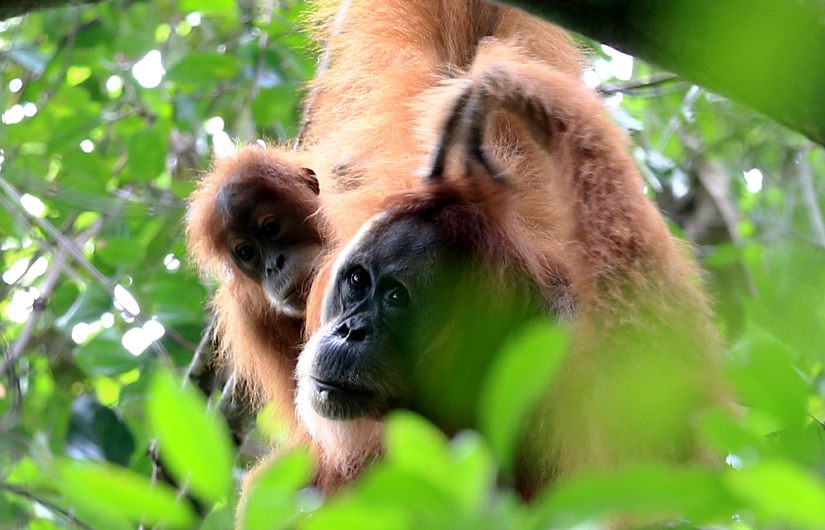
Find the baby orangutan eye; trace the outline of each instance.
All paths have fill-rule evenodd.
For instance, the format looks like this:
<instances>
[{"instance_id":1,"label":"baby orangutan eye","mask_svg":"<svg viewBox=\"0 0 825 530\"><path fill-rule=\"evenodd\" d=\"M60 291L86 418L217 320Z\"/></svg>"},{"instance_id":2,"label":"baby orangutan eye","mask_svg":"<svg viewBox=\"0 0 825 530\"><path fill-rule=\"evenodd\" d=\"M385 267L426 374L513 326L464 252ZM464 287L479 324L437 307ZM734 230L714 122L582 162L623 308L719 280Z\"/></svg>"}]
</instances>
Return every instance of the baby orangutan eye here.
<instances>
[{"instance_id":1,"label":"baby orangutan eye","mask_svg":"<svg viewBox=\"0 0 825 530\"><path fill-rule=\"evenodd\" d=\"M264 223L261 227L261 232L263 236L268 237L274 237L279 233L280 229L280 224L277 220L271 219Z\"/></svg>"},{"instance_id":2,"label":"baby orangutan eye","mask_svg":"<svg viewBox=\"0 0 825 530\"><path fill-rule=\"evenodd\" d=\"M244 244L236 248L236 253L240 259L244 261L248 261L252 259L255 255L255 251L253 246L248 244Z\"/></svg>"}]
</instances>

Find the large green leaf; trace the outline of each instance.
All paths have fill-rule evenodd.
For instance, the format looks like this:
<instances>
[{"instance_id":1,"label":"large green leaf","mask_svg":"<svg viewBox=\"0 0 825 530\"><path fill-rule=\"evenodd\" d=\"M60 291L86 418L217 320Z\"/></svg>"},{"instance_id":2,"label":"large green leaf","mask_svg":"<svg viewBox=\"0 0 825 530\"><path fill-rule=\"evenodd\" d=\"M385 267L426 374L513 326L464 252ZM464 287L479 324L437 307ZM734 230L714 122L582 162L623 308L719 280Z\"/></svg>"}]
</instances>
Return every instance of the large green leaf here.
<instances>
[{"instance_id":1,"label":"large green leaf","mask_svg":"<svg viewBox=\"0 0 825 530\"><path fill-rule=\"evenodd\" d=\"M708 470L668 468L661 466L632 466L618 472L595 472L583 473L550 490L534 512L532 528L570 527L592 518L631 514L641 518L682 517L696 524L711 522L731 515L737 506L725 490L719 476Z\"/></svg>"},{"instance_id":2,"label":"large green leaf","mask_svg":"<svg viewBox=\"0 0 825 530\"><path fill-rule=\"evenodd\" d=\"M109 465L64 461L59 465L58 470L60 479L59 486L66 498L91 512L99 514L105 519L117 520L124 517L136 522L143 521L150 524L162 523L172 528L188 528L193 522L192 512L184 502L176 499L176 492L167 485L162 483L152 484L149 478L138 474L130 470Z\"/></svg>"},{"instance_id":3,"label":"large green leaf","mask_svg":"<svg viewBox=\"0 0 825 530\"><path fill-rule=\"evenodd\" d=\"M196 495L207 502L214 502L225 496L230 490L233 461L233 448L224 420L206 411L204 398L191 386L181 386L169 372L162 370L155 375L146 405L148 417L154 434L158 437L161 458L174 478L181 484L187 484Z\"/></svg>"},{"instance_id":4,"label":"large green leaf","mask_svg":"<svg viewBox=\"0 0 825 530\"><path fill-rule=\"evenodd\" d=\"M214 53L192 53L184 58L167 72L165 79L180 85L186 91L190 91L230 79L239 72L239 60L233 56Z\"/></svg>"},{"instance_id":5,"label":"large green leaf","mask_svg":"<svg viewBox=\"0 0 825 530\"><path fill-rule=\"evenodd\" d=\"M118 341L109 338L113 333L102 333L87 343L78 347L74 355L74 360L83 371L89 375L104 375L109 376L123 373L133 369L139 367L142 361L139 357L133 355Z\"/></svg>"},{"instance_id":6,"label":"large green leaf","mask_svg":"<svg viewBox=\"0 0 825 530\"><path fill-rule=\"evenodd\" d=\"M564 329L554 327L546 322L536 322L525 328L508 342L494 362L482 392L479 413L479 422L482 432L488 436L494 452L503 467L508 468L512 463L516 445L524 427L524 423L536 402L548 388L567 348L567 335Z\"/></svg>"},{"instance_id":7,"label":"large green leaf","mask_svg":"<svg viewBox=\"0 0 825 530\"><path fill-rule=\"evenodd\" d=\"M131 174L135 180L140 181L150 180L158 176L164 170L167 151L167 143L163 129L157 128L150 129L136 132L129 141L129 165Z\"/></svg>"},{"instance_id":8,"label":"large green leaf","mask_svg":"<svg viewBox=\"0 0 825 530\"><path fill-rule=\"evenodd\" d=\"M308 453L303 449L281 455L257 476L249 492L245 508L244 521L246 530L268 530L287 526L292 527L296 522L295 518L301 513L296 496L299 489L306 486L311 476L312 469Z\"/></svg>"},{"instance_id":9,"label":"large green leaf","mask_svg":"<svg viewBox=\"0 0 825 530\"><path fill-rule=\"evenodd\" d=\"M790 462L775 460L763 460L755 467L739 471L729 469L724 476L725 482L735 494L741 498L749 508L768 521L777 520L788 522L808 528L822 528L825 524L825 484L812 473Z\"/></svg>"},{"instance_id":10,"label":"large green leaf","mask_svg":"<svg viewBox=\"0 0 825 530\"><path fill-rule=\"evenodd\" d=\"M100 404L97 400L87 394L82 394L72 405L72 411L65 446L66 454L75 457L96 458L102 456L111 462L123 466L127 466L135 449L134 439L128 427L121 416L113 410Z\"/></svg>"}]
</instances>

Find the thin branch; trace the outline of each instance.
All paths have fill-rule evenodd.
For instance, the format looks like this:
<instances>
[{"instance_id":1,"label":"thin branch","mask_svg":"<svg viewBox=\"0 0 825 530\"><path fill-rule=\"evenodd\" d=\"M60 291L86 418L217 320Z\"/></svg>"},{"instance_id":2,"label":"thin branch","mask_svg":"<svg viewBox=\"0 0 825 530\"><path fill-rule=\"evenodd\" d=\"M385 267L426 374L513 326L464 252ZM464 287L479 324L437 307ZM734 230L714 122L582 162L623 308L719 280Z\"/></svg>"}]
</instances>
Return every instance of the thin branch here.
<instances>
[{"instance_id":1,"label":"thin branch","mask_svg":"<svg viewBox=\"0 0 825 530\"><path fill-rule=\"evenodd\" d=\"M254 408L240 399L236 399L234 388L235 384L235 375L233 374L224 385L221 397L217 405L217 409L227 421L230 431L237 446L241 446L249 433L254 428L256 420L256 416Z\"/></svg>"},{"instance_id":2,"label":"thin branch","mask_svg":"<svg viewBox=\"0 0 825 530\"><path fill-rule=\"evenodd\" d=\"M85 257L80 249L69 241L54 225L42 218L30 216L35 224L60 244L65 245L69 255L101 285L113 299L117 298L114 292L114 285ZM0 186L18 205L22 196L20 192L0 176ZM151 347L166 364L173 365L168 350L157 340L152 342ZM123 310L129 313L139 325L145 324L146 320L138 314L133 314L126 309Z\"/></svg>"},{"instance_id":3,"label":"thin branch","mask_svg":"<svg viewBox=\"0 0 825 530\"><path fill-rule=\"evenodd\" d=\"M677 75L669 73L658 73L652 75L646 79L642 80L630 80L626 82L599 86L596 90L603 95L631 92L642 89L660 86L680 79Z\"/></svg>"},{"instance_id":4,"label":"thin branch","mask_svg":"<svg viewBox=\"0 0 825 530\"><path fill-rule=\"evenodd\" d=\"M65 0L18 0L11 2L0 2L0 20L5 20L9 18L25 15L30 12L47 9L64 7L68 2ZM103 0L74 0L70 3L86 3L91 4L100 2Z\"/></svg>"},{"instance_id":5,"label":"thin branch","mask_svg":"<svg viewBox=\"0 0 825 530\"><path fill-rule=\"evenodd\" d=\"M24 352L46 307L45 301L50 298L60 278L63 267L59 264L55 264L47 273L40 287L40 297L35 301L30 315L24 327L7 356L0 365L0 379L4 376L17 362ZM102 225L102 218L98 220L80 234L75 243L65 238L58 243L58 255L65 256L71 246L76 249L76 245L82 245L99 232Z\"/></svg>"},{"instance_id":6,"label":"thin branch","mask_svg":"<svg viewBox=\"0 0 825 530\"><path fill-rule=\"evenodd\" d=\"M60 265L64 267L64 272L71 278L79 283L86 285L88 281L77 273L70 265L65 256L60 256L56 249L56 247L43 238L37 237L33 226L4 196L0 195L0 206L12 215L16 223L22 226L41 247L46 249L49 253Z\"/></svg>"},{"instance_id":7,"label":"thin branch","mask_svg":"<svg viewBox=\"0 0 825 530\"><path fill-rule=\"evenodd\" d=\"M215 320L214 314L203 334L202 338L195 351L192 359L186 373L185 379L191 382L203 392L207 398L212 394L216 377L215 371L212 361L214 355L213 340L213 333Z\"/></svg>"},{"instance_id":8,"label":"thin branch","mask_svg":"<svg viewBox=\"0 0 825 530\"><path fill-rule=\"evenodd\" d=\"M181 334L176 330L172 328L166 328L166 333L175 343L184 348L193 352L197 350L197 345L187 339Z\"/></svg>"},{"instance_id":9,"label":"thin branch","mask_svg":"<svg viewBox=\"0 0 825 530\"><path fill-rule=\"evenodd\" d=\"M50 501L41 498L24 489L7 484L0 483L0 489L21 497L23 497L42 505L54 513L58 514L64 518L70 523L84 530L95 530L92 526L78 519L74 514Z\"/></svg>"}]
</instances>

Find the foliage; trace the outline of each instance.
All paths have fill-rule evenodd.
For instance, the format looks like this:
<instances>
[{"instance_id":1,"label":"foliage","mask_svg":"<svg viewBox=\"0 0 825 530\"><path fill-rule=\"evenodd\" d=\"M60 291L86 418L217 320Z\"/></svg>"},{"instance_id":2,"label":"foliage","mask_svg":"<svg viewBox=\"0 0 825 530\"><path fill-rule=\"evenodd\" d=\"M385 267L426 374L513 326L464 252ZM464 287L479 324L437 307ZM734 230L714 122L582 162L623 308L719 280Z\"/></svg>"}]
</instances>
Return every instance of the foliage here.
<instances>
[{"instance_id":1,"label":"foliage","mask_svg":"<svg viewBox=\"0 0 825 530\"><path fill-rule=\"evenodd\" d=\"M112 2L40 12L0 23L3 125L0 129L0 243L2 266L0 317L6 349L0 375L0 528L131 528L159 524L167 528L229 528L241 470L261 454L259 439L277 428L263 416L257 433L236 458L223 423L193 387L182 388L170 374L186 368L208 322L204 304L213 286L201 283L184 256L181 216L196 173L207 168L210 148L224 153L233 138L250 142L262 137L286 141L298 132L300 85L314 73L313 49L294 25L303 7L286 1L275 7L231 0ZM480 433L462 432L451 441L423 419L400 411L389 420L386 457L348 493L324 503L307 485L311 472L308 456L300 451L284 454L259 476L246 508L248 528L541 528L600 524L611 513L636 522L674 520L686 525L715 524L738 530L769 527L818 528L825 525L825 489L820 418L825 417L823 296L825 292L825 222L822 215L825 153L805 139L736 104L592 42L594 68L585 78L602 89L616 120L632 135L649 193L671 219L673 230L694 242L716 301L717 321L730 346L726 359L728 380L743 405L734 411L708 411L697 423L707 444L727 458L719 467L641 467L572 476L526 507L505 483L525 410L554 371L566 338L561 332L535 328L511 344L486 386ZM190 493L193 503L153 476L150 446L155 439L163 467Z\"/></svg>"}]
</instances>

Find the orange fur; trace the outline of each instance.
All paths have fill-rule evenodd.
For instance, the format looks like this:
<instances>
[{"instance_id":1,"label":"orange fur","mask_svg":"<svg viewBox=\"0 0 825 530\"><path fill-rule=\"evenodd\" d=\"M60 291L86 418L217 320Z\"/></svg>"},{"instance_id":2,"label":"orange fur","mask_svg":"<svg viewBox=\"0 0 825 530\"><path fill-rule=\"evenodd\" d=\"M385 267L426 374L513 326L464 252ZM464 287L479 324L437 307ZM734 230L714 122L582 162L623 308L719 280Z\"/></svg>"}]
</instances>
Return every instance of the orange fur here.
<instances>
[{"instance_id":1,"label":"orange fur","mask_svg":"<svg viewBox=\"0 0 825 530\"><path fill-rule=\"evenodd\" d=\"M434 46L448 57L472 60L468 73L460 75L463 65L422 54L407 54L397 41L418 50L432 44L421 29L407 40L393 32L384 37L369 35L343 63L371 62L395 72L395 79L380 77L379 90L400 94L395 102L416 101L414 105L387 114L401 120L389 121L390 137L380 137L380 156L364 156L357 165L366 186L324 205L326 214L347 242L370 219L446 192L481 204L495 229L478 248L478 260L515 273L547 292L549 303L558 303L557 283L562 275L575 302L574 345L565 366L535 415L521 449L515 482L527 498L554 476L593 466L613 466L640 460L686 460L700 454L691 425L697 410L723 401L718 367L720 344L702 288L699 274L642 190L642 183L621 132L611 123L596 95L579 81L576 54L556 28L532 21L526 27L552 46L537 48L534 41L497 35L477 42L459 39L458 48ZM497 199L475 181L454 176L442 184L418 185L418 170L426 161L425 148L434 145L446 114L463 91L483 87L501 109L493 113L487 132L487 147L512 177L506 200ZM380 423L336 425L337 433L321 425L310 425L321 464L320 475L341 476L340 469L355 469L371 458L356 441L380 435ZM311 291L307 317L309 331L319 329L323 296L336 258L342 247L328 254ZM645 388L653 395L668 386L676 396L660 410L644 400ZM420 1L384 7L387 12L398 8L398 21L414 20ZM430 61L431 72L422 78L403 71L416 60ZM365 71L330 72L319 84L341 82ZM423 8L429 28L451 35L440 18ZM538 121L544 134L534 135L526 116ZM620 399L631 389L641 402ZM413 116L421 116L412 146ZM364 23L382 24L393 12ZM311 424L320 420L307 413L301 419ZM628 390L628 380L639 384ZM647 420L656 428L645 430ZM669 382L644 380L659 377Z\"/></svg>"},{"instance_id":2,"label":"orange fur","mask_svg":"<svg viewBox=\"0 0 825 530\"><path fill-rule=\"evenodd\" d=\"M310 292L306 327L309 335L319 327L321 303L336 256L369 219L382 212L390 212L435 193L454 193L473 201L486 197L483 209L496 229L487 234L490 253L479 247L478 260L514 272L545 291L549 302L559 303L558 277L568 281L570 298L561 305L575 304L573 349L558 379L537 411L521 448L516 483L528 497L550 478L589 466L610 466L637 459L684 459L696 455L689 419L698 407L716 402L722 394L716 374L719 343L695 269L642 192L640 180L621 133L610 122L594 94L580 83L582 59L563 31L518 11L474 0L353 0L323 4L317 16L319 39L328 43L334 54L333 66L312 83L317 97L301 154L272 150L266 155L279 161L306 155L322 180L322 218L331 229L326 240L330 247ZM511 188L502 196L456 178L454 164L446 182L435 187L419 185L419 174L449 109L463 91L484 86L502 106L489 120L486 146L511 177ZM228 275L215 300L219 308L230 308L246 318L227 316L221 333L232 365L244 375L261 374L265 397L285 403L294 385L289 368L295 366L294 350L251 330L282 329L266 306L249 302L263 299L237 275ZM380 452L381 422L357 421L347 425L319 426L306 419L296 428L295 443L311 443L319 466L317 482L326 492L353 479L363 464ZM677 437L664 440L639 436L639 417L616 399L622 379L647 376L652 365L677 386L695 388L694 396L673 414ZM537 144L523 114L507 106L513 98L540 106L549 143ZM190 239L203 267L226 266L209 242L210 220L202 231L190 226ZM198 191L206 202L211 191Z\"/></svg>"},{"instance_id":3,"label":"orange fur","mask_svg":"<svg viewBox=\"0 0 825 530\"><path fill-rule=\"evenodd\" d=\"M212 170L201 179L189 202L187 231L189 250L202 272L221 280L211 304L217 318L214 334L219 345L218 362L225 362L233 369L244 389L257 402L274 402L286 421L295 425L293 400L294 384L292 375L302 340L303 319L283 315L271 307L260 284L243 274L232 261L220 235L228 221L216 205L219 190L228 180L262 178L271 186L278 189L306 211L317 212L321 199L310 192L297 176L300 169L315 160L308 153L255 145L242 148L234 156L214 160ZM325 239L329 230L321 216L316 214L305 220ZM307 281L303 290L310 289Z\"/></svg>"}]
</instances>

